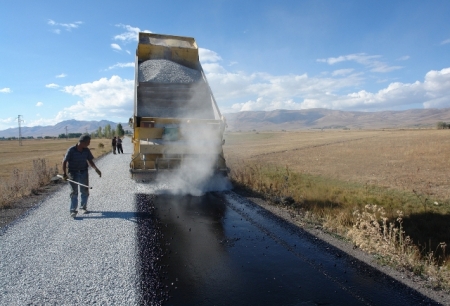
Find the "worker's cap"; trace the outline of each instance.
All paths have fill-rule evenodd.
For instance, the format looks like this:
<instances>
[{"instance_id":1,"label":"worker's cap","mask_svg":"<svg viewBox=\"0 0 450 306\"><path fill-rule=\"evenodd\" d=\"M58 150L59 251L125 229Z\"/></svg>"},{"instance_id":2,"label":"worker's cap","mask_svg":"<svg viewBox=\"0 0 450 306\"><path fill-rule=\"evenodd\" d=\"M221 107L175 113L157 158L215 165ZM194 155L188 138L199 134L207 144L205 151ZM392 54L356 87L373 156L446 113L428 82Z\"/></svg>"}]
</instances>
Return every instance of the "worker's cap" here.
<instances>
[{"instance_id":1,"label":"worker's cap","mask_svg":"<svg viewBox=\"0 0 450 306\"><path fill-rule=\"evenodd\" d=\"M80 142L87 142L91 140L91 138L89 134L84 134L80 136L79 141Z\"/></svg>"}]
</instances>

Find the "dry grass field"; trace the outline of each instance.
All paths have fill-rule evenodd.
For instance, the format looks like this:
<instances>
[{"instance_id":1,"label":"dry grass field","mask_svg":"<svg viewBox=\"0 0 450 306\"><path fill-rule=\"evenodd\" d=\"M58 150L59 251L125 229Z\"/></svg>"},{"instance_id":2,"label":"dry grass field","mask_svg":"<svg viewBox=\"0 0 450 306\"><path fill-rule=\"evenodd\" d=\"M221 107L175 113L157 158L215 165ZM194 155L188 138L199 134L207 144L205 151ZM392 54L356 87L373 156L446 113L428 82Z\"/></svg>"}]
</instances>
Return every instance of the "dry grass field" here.
<instances>
[{"instance_id":1,"label":"dry grass field","mask_svg":"<svg viewBox=\"0 0 450 306\"><path fill-rule=\"evenodd\" d=\"M344 181L373 185L385 188L410 191L415 190L420 193L443 201L450 199L450 130L402 130L342 131L302 131L298 132L234 133L227 134L224 151L228 164L232 164L239 160L254 161L260 164L270 164L282 166L288 166L291 171L327 177Z\"/></svg>"},{"instance_id":2,"label":"dry grass field","mask_svg":"<svg viewBox=\"0 0 450 306\"><path fill-rule=\"evenodd\" d=\"M8 179L16 168L22 171L31 171L33 168L33 160L40 159L45 159L47 162L47 166L55 168L56 164L61 174L62 169L61 164L63 158L68 148L76 143L77 139L66 140L64 139L42 139L38 140L22 140L22 144L20 147L18 140L10 141L0 141L0 178L2 181ZM111 150L111 141L108 139L92 139L91 142L90 148L95 158ZM104 148L99 148L99 143L103 144Z\"/></svg>"}]
</instances>

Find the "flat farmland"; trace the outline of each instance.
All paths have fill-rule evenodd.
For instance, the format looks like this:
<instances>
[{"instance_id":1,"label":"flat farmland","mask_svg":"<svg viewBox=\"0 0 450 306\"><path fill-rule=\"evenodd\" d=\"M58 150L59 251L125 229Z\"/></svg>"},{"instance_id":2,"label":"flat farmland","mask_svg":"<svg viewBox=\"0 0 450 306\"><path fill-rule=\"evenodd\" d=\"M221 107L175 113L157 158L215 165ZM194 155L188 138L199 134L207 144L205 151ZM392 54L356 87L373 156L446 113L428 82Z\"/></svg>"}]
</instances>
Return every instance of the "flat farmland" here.
<instances>
[{"instance_id":1,"label":"flat farmland","mask_svg":"<svg viewBox=\"0 0 450 306\"><path fill-rule=\"evenodd\" d=\"M244 161L275 165L283 167L287 166L293 172L308 174L350 182L373 185L381 187L420 193L433 198L444 200L450 200L450 130L430 130L420 129L414 130L339 130L280 132L264 132L226 133L225 138L224 153L229 166Z\"/></svg>"},{"instance_id":2,"label":"flat farmland","mask_svg":"<svg viewBox=\"0 0 450 306\"><path fill-rule=\"evenodd\" d=\"M278 165L282 167L288 166L291 171L364 184L410 191L415 190L443 200L450 199L450 130L380 130L338 131L326 130L322 131L266 132L226 133L224 151L229 166L241 161L250 161L266 164ZM48 168L57 166L61 172L61 161L68 147L76 143L76 140L44 139L42 140L23 140L20 147L18 141L0 141L0 178L8 178L14 169L29 170L33 168L33 159L46 159ZM111 150L110 139L92 139L90 148L95 158ZM103 144L105 148L99 148L99 143Z\"/></svg>"},{"instance_id":3,"label":"flat farmland","mask_svg":"<svg viewBox=\"0 0 450 306\"><path fill-rule=\"evenodd\" d=\"M27 171L33 169L33 160L40 159L45 159L47 166L53 168L57 165L58 167L59 173L62 173L62 168L61 163L64 155L69 147L77 143L77 139L71 139L67 140L63 139L47 139L31 140L27 139L22 141L21 147L18 140L10 141L0 141L0 179L6 179L10 176L14 169L18 169L22 171ZM100 156L111 150L110 139L92 139L91 141L90 148L95 158ZM101 142L104 146L104 148L98 147Z\"/></svg>"}]
</instances>

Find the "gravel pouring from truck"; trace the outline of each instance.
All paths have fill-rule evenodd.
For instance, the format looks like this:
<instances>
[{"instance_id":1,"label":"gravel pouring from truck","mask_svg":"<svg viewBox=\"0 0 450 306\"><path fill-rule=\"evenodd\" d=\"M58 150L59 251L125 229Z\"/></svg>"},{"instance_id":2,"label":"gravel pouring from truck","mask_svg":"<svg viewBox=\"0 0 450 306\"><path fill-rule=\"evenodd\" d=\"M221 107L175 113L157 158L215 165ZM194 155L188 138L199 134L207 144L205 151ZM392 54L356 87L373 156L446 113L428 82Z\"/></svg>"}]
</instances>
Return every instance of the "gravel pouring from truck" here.
<instances>
[{"instance_id":1,"label":"gravel pouring from truck","mask_svg":"<svg viewBox=\"0 0 450 306\"><path fill-rule=\"evenodd\" d=\"M166 170L170 172L182 168L189 172L204 168L212 174L216 173L227 174L227 169L223 153L223 135L226 124L224 118L221 114L199 61L198 48L194 38L141 32L136 52L135 67L135 81L134 114L129 123L133 130L133 151L130 166L130 172L133 178L140 179L150 178L155 174Z\"/></svg>"}]
</instances>

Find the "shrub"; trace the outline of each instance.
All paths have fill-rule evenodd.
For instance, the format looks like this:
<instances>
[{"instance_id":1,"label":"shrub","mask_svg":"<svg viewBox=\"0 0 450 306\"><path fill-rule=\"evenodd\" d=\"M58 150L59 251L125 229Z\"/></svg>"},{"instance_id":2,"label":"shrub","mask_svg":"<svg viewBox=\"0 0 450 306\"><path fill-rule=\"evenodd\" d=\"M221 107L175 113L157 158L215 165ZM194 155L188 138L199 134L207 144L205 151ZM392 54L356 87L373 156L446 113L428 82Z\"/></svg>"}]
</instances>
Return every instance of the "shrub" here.
<instances>
[{"instance_id":1,"label":"shrub","mask_svg":"<svg viewBox=\"0 0 450 306\"><path fill-rule=\"evenodd\" d=\"M450 127L450 123L448 124L444 122L441 122L441 121L437 123L437 129L449 129Z\"/></svg>"},{"instance_id":2,"label":"shrub","mask_svg":"<svg viewBox=\"0 0 450 306\"><path fill-rule=\"evenodd\" d=\"M32 170L27 171L18 169L14 169L12 173L8 179L2 181L0 185L0 208L7 208L16 200L37 192L38 189L48 184L51 180L58 172L58 167L56 164L54 168L47 166L47 160L43 159L37 159L33 161Z\"/></svg>"}]
</instances>

